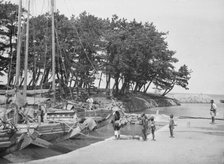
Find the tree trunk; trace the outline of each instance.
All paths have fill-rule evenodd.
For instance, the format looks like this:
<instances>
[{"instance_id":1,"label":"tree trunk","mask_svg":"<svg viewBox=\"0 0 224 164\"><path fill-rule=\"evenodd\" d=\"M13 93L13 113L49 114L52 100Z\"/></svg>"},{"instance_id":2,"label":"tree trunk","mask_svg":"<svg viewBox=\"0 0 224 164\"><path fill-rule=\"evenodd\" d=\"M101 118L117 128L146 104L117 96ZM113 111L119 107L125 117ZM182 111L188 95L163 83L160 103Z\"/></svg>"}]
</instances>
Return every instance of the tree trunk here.
<instances>
[{"instance_id":1,"label":"tree trunk","mask_svg":"<svg viewBox=\"0 0 224 164\"><path fill-rule=\"evenodd\" d=\"M152 82L153 81L150 81L144 91L144 93L146 93L148 89Z\"/></svg>"},{"instance_id":2,"label":"tree trunk","mask_svg":"<svg viewBox=\"0 0 224 164\"><path fill-rule=\"evenodd\" d=\"M100 88L100 86L102 79L102 73L103 75L102 71L100 77L99 81L98 88Z\"/></svg>"},{"instance_id":3,"label":"tree trunk","mask_svg":"<svg viewBox=\"0 0 224 164\"><path fill-rule=\"evenodd\" d=\"M10 59L8 71L8 78L7 81L9 87L10 85L10 77L11 79L10 75L11 77L12 63L13 52L12 37L13 33L11 29L10 30L10 35L9 39L10 43L10 53L9 57Z\"/></svg>"},{"instance_id":4,"label":"tree trunk","mask_svg":"<svg viewBox=\"0 0 224 164\"><path fill-rule=\"evenodd\" d=\"M115 86L114 90L116 96L117 95L119 90L119 76L115 77L115 81L114 88Z\"/></svg>"},{"instance_id":5,"label":"tree trunk","mask_svg":"<svg viewBox=\"0 0 224 164\"><path fill-rule=\"evenodd\" d=\"M124 81L124 82L120 91L121 96L122 95L126 93L129 89L129 80L125 78Z\"/></svg>"},{"instance_id":6,"label":"tree trunk","mask_svg":"<svg viewBox=\"0 0 224 164\"><path fill-rule=\"evenodd\" d=\"M134 89L134 93L136 93L138 88L139 83L137 81Z\"/></svg>"},{"instance_id":7,"label":"tree trunk","mask_svg":"<svg viewBox=\"0 0 224 164\"><path fill-rule=\"evenodd\" d=\"M50 70L50 67L46 67L46 69L45 73L43 77L43 85L44 85L48 82L48 78Z\"/></svg>"},{"instance_id":8,"label":"tree trunk","mask_svg":"<svg viewBox=\"0 0 224 164\"><path fill-rule=\"evenodd\" d=\"M110 89L110 85L111 75L110 72L107 76L106 74L106 87L105 88L106 90Z\"/></svg>"},{"instance_id":9,"label":"tree trunk","mask_svg":"<svg viewBox=\"0 0 224 164\"><path fill-rule=\"evenodd\" d=\"M174 87L174 83L172 86L172 87L169 88L165 90L163 94L161 95L163 96L167 95Z\"/></svg>"}]
</instances>

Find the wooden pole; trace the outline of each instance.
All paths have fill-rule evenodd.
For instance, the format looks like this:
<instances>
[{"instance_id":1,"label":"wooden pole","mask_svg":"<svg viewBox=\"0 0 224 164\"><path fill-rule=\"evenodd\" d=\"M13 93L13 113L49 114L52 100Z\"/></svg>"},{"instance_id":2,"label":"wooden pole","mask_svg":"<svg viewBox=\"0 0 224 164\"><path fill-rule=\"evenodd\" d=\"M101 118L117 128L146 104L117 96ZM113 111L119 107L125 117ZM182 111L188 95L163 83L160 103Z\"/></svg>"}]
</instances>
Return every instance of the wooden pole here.
<instances>
[{"instance_id":1,"label":"wooden pole","mask_svg":"<svg viewBox=\"0 0 224 164\"><path fill-rule=\"evenodd\" d=\"M16 75L15 84L17 90L19 86L19 82L20 66L20 60L21 44L21 16L22 4L22 0L19 1L18 17L18 24L17 39L17 50L16 65Z\"/></svg>"},{"instance_id":2,"label":"wooden pole","mask_svg":"<svg viewBox=\"0 0 224 164\"><path fill-rule=\"evenodd\" d=\"M52 20L52 82L53 98L53 102L55 106L55 104L56 98L55 93L56 89L55 91L55 36L54 21L54 9L55 5L54 7L55 3L54 2L56 1L52 0L51 0L51 4Z\"/></svg>"},{"instance_id":3,"label":"wooden pole","mask_svg":"<svg viewBox=\"0 0 224 164\"><path fill-rule=\"evenodd\" d=\"M20 61L21 45L21 20L22 0L19 1L18 17L18 24L17 39L17 49L16 64L16 73L15 86L16 90L15 95L16 93L16 100L17 98L17 93L19 89L19 83L20 67ZM13 116L14 120L14 124L17 124L18 120L18 106L17 106L15 107L14 108L14 118Z\"/></svg>"},{"instance_id":4,"label":"wooden pole","mask_svg":"<svg viewBox=\"0 0 224 164\"><path fill-rule=\"evenodd\" d=\"M30 7L30 0L28 0L28 14L27 19L26 34L26 44L25 57L24 72L24 81L23 94L24 100L26 103L27 89L27 75L28 59L28 55L29 39L29 23Z\"/></svg>"}]
</instances>

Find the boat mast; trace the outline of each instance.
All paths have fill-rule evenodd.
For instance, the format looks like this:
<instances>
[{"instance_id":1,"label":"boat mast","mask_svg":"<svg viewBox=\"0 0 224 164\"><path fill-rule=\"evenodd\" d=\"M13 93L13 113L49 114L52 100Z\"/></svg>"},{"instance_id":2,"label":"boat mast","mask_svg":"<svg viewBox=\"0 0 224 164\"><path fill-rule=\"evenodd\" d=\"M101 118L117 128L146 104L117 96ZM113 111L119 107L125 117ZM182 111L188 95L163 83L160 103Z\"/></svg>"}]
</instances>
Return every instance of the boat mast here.
<instances>
[{"instance_id":1,"label":"boat mast","mask_svg":"<svg viewBox=\"0 0 224 164\"><path fill-rule=\"evenodd\" d=\"M28 55L29 39L29 24L30 8L30 0L28 0L28 12L27 19L26 34L26 42L25 57L24 72L24 81L23 94L24 100L26 103L27 89L27 75L28 59Z\"/></svg>"},{"instance_id":2,"label":"boat mast","mask_svg":"<svg viewBox=\"0 0 224 164\"><path fill-rule=\"evenodd\" d=\"M19 1L18 17L18 24L17 39L17 50L16 65L16 76L15 83L16 91L19 87L19 82L20 66L20 60L21 44L21 14L22 4L22 0Z\"/></svg>"},{"instance_id":3,"label":"boat mast","mask_svg":"<svg viewBox=\"0 0 224 164\"><path fill-rule=\"evenodd\" d=\"M52 20L52 82L53 98L53 103L55 106L55 98L56 100L55 91L56 91L55 88L55 36L54 21L54 11L55 5L54 0L51 0L51 4Z\"/></svg>"},{"instance_id":4,"label":"boat mast","mask_svg":"<svg viewBox=\"0 0 224 164\"><path fill-rule=\"evenodd\" d=\"M21 45L21 20L22 0L19 1L18 16L18 24L17 39L17 49L16 64L16 72L15 85L14 83L15 88L16 100L17 98L17 94L19 90L19 82L20 66L20 61ZM13 118L14 124L17 124L18 120L18 108L15 108L14 111L14 116Z\"/></svg>"}]
</instances>

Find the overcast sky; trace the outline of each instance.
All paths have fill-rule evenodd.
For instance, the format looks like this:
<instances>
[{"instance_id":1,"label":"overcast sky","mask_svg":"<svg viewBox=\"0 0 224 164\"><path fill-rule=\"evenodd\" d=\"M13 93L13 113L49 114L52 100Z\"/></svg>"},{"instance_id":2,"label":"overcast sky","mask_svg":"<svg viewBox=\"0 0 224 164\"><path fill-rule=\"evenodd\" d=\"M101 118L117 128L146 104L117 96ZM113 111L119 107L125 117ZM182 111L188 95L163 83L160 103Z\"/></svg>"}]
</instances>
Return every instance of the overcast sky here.
<instances>
[{"instance_id":1,"label":"overcast sky","mask_svg":"<svg viewBox=\"0 0 224 164\"><path fill-rule=\"evenodd\" d=\"M182 88L176 87L173 92L205 93L224 94L224 15L224 0L56 0L56 8L62 13L69 17L73 14L77 16L82 12L86 11L90 14L103 18L111 17L114 13L121 18L126 18L130 20L136 19L137 21L148 22L153 22L157 29L164 32L169 31L169 35L167 37L167 41L169 45L169 49L176 51L175 57L179 59L179 63L176 67L185 64L193 71L189 86L190 90L186 91ZM32 4L31 7L33 14L39 13L40 14L44 13L49 7L49 2L46 0L31 0ZM10 0L14 3L18 3L19 0ZM27 0L22 1L26 4Z\"/></svg>"}]
</instances>

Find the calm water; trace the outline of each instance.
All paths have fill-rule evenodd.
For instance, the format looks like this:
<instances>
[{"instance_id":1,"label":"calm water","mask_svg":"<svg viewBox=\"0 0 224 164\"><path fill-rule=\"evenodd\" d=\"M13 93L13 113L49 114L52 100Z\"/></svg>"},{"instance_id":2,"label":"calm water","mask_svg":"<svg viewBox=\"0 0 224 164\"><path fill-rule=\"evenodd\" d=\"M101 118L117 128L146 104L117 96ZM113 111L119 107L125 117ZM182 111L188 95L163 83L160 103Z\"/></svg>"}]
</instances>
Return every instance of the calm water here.
<instances>
[{"instance_id":1,"label":"calm water","mask_svg":"<svg viewBox=\"0 0 224 164\"><path fill-rule=\"evenodd\" d=\"M32 160L45 158L48 157L66 153L79 148L84 147L93 143L101 141L112 136L113 136L113 130L111 125L109 125L90 133L91 134L85 136L81 136L78 138L70 140L55 144L54 145L51 149L40 148L36 146L29 146L29 147L25 149L6 156L2 160L0 157L0 163L4 163L23 162ZM209 112L210 108L210 104L182 104L181 106L167 107L152 108L145 111L146 113L151 114L155 114L156 110L159 110L159 113L168 115L173 114L176 116L183 116L206 117L210 117ZM131 126L127 126L124 128L122 128L122 134L129 135L140 135L140 130L142 129L138 126L129 125ZM219 103L217 104L218 108L218 112L217 117L222 118L224 118L224 104Z\"/></svg>"},{"instance_id":2,"label":"calm water","mask_svg":"<svg viewBox=\"0 0 224 164\"><path fill-rule=\"evenodd\" d=\"M152 108L148 110L146 110L146 113L151 114L155 114L156 110L160 110L159 111L160 114L164 114L168 115L173 114L176 116L185 116L202 117L210 117L210 104L202 104L196 103L198 104L193 104L185 103L187 104L183 104L180 106L164 107ZM224 103L217 103L217 117L220 118L224 118Z\"/></svg>"}]
</instances>

